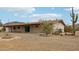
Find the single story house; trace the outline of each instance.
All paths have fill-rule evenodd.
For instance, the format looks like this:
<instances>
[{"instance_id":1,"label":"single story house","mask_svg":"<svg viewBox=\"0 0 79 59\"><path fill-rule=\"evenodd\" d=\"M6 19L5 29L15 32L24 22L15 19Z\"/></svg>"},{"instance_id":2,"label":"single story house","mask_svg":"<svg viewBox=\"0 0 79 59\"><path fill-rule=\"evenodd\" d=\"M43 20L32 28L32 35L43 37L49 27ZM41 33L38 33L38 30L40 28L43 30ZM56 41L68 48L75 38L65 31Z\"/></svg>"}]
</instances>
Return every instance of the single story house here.
<instances>
[{"instance_id":1,"label":"single story house","mask_svg":"<svg viewBox=\"0 0 79 59\"><path fill-rule=\"evenodd\" d=\"M10 22L3 25L5 29L6 32L35 32L33 33L37 32L35 33L40 32L42 32L42 29L40 25L44 23L42 21L40 22L33 22L29 23L19 22ZM53 24L53 30L54 32L60 30L60 28L63 33L64 31L64 29L65 25L63 21L64 20L55 20L51 21L47 21L51 24Z\"/></svg>"}]
</instances>

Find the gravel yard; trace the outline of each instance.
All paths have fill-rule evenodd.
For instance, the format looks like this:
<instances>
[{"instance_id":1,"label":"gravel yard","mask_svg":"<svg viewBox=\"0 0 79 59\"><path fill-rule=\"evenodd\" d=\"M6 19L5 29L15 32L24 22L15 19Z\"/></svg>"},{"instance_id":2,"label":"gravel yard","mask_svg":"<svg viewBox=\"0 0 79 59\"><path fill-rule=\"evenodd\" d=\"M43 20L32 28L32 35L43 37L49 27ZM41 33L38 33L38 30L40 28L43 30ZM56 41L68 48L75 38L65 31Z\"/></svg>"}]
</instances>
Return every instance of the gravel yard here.
<instances>
[{"instance_id":1,"label":"gravel yard","mask_svg":"<svg viewBox=\"0 0 79 59\"><path fill-rule=\"evenodd\" d=\"M0 50L11 51L79 51L79 31L78 33L77 31L76 36L64 36L54 35L47 37L40 36L38 33L9 33L9 35L11 35L15 37L15 36L19 38L12 39L14 40L11 40L7 39L9 40L5 39L7 40L0 39ZM4 33L0 33L0 37L4 36L6 34Z\"/></svg>"}]
</instances>

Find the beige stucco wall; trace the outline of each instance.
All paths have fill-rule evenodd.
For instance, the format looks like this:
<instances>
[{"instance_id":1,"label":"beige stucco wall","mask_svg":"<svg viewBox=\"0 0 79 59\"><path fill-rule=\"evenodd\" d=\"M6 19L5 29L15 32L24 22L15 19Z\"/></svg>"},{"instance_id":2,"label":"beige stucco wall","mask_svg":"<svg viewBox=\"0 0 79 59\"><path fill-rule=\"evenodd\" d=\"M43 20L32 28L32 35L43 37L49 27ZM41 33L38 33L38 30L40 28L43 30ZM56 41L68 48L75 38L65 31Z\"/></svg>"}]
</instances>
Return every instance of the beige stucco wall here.
<instances>
[{"instance_id":1,"label":"beige stucco wall","mask_svg":"<svg viewBox=\"0 0 79 59\"><path fill-rule=\"evenodd\" d=\"M61 29L63 33L64 31L64 25L61 23L54 23L53 25L53 29L54 33L57 29Z\"/></svg>"},{"instance_id":2,"label":"beige stucco wall","mask_svg":"<svg viewBox=\"0 0 79 59\"><path fill-rule=\"evenodd\" d=\"M5 32L9 32L9 30L10 32L9 27L5 27Z\"/></svg>"},{"instance_id":3,"label":"beige stucco wall","mask_svg":"<svg viewBox=\"0 0 79 59\"><path fill-rule=\"evenodd\" d=\"M34 26L36 25L32 25L31 27L30 25L30 32L35 33L43 32L42 31L42 27L41 29L40 25L37 27Z\"/></svg>"},{"instance_id":4,"label":"beige stucco wall","mask_svg":"<svg viewBox=\"0 0 79 59\"><path fill-rule=\"evenodd\" d=\"M25 32L25 30L24 26L20 26L19 30L17 25L16 27L15 25L15 29L12 28L14 27L8 27L4 28L6 29L6 32Z\"/></svg>"},{"instance_id":5,"label":"beige stucco wall","mask_svg":"<svg viewBox=\"0 0 79 59\"><path fill-rule=\"evenodd\" d=\"M52 32L56 32L58 30L56 29L61 29L63 33L64 31L64 25L61 23L54 23L52 26L52 30L53 28ZM40 28L40 24L39 27L35 27L35 25L31 25L33 26L30 26L30 32L35 32L36 33L43 32L41 26Z\"/></svg>"},{"instance_id":6,"label":"beige stucco wall","mask_svg":"<svg viewBox=\"0 0 79 59\"><path fill-rule=\"evenodd\" d=\"M5 27L7 33L8 32L25 32L25 27L24 26L20 26L20 29L18 29L18 26L15 26L16 28L14 31L13 27ZM37 28L36 25L31 25L30 28L30 32L36 33L43 32L41 27L40 26L39 24ZM58 30L56 29L61 29L63 33L64 31L64 25L61 23L55 23L52 25L53 31L54 32Z\"/></svg>"}]
</instances>

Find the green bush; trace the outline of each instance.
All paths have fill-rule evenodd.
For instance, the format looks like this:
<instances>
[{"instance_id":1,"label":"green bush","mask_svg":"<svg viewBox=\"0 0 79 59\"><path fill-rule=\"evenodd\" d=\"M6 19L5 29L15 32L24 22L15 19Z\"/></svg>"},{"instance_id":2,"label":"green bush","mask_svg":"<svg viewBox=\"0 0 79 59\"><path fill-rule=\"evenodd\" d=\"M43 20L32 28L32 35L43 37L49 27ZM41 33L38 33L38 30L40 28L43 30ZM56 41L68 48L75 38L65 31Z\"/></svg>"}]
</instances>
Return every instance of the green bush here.
<instances>
[{"instance_id":1,"label":"green bush","mask_svg":"<svg viewBox=\"0 0 79 59\"><path fill-rule=\"evenodd\" d=\"M43 32L47 35L51 33L53 29L52 24L48 23L50 22L44 21L42 25Z\"/></svg>"}]
</instances>

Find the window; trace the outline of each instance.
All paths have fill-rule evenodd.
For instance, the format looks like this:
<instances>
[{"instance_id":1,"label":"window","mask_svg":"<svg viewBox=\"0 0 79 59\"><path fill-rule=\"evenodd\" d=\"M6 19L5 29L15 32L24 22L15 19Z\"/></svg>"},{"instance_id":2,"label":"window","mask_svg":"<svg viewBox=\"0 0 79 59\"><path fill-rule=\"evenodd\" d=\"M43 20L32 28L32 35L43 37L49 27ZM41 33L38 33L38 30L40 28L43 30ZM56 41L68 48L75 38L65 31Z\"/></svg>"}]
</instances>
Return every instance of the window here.
<instances>
[{"instance_id":1,"label":"window","mask_svg":"<svg viewBox=\"0 0 79 59\"><path fill-rule=\"evenodd\" d=\"M14 30L17 28L13 27Z\"/></svg>"},{"instance_id":2,"label":"window","mask_svg":"<svg viewBox=\"0 0 79 59\"><path fill-rule=\"evenodd\" d=\"M35 27L39 27L39 25L35 25Z\"/></svg>"},{"instance_id":3,"label":"window","mask_svg":"<svg viewBox=\"0 0 79 59\"><path fill-rule=\"evenodd\" d=\"M19 29L20 29L20 26L16 27Z\"/></svg>"}]
</instances>

